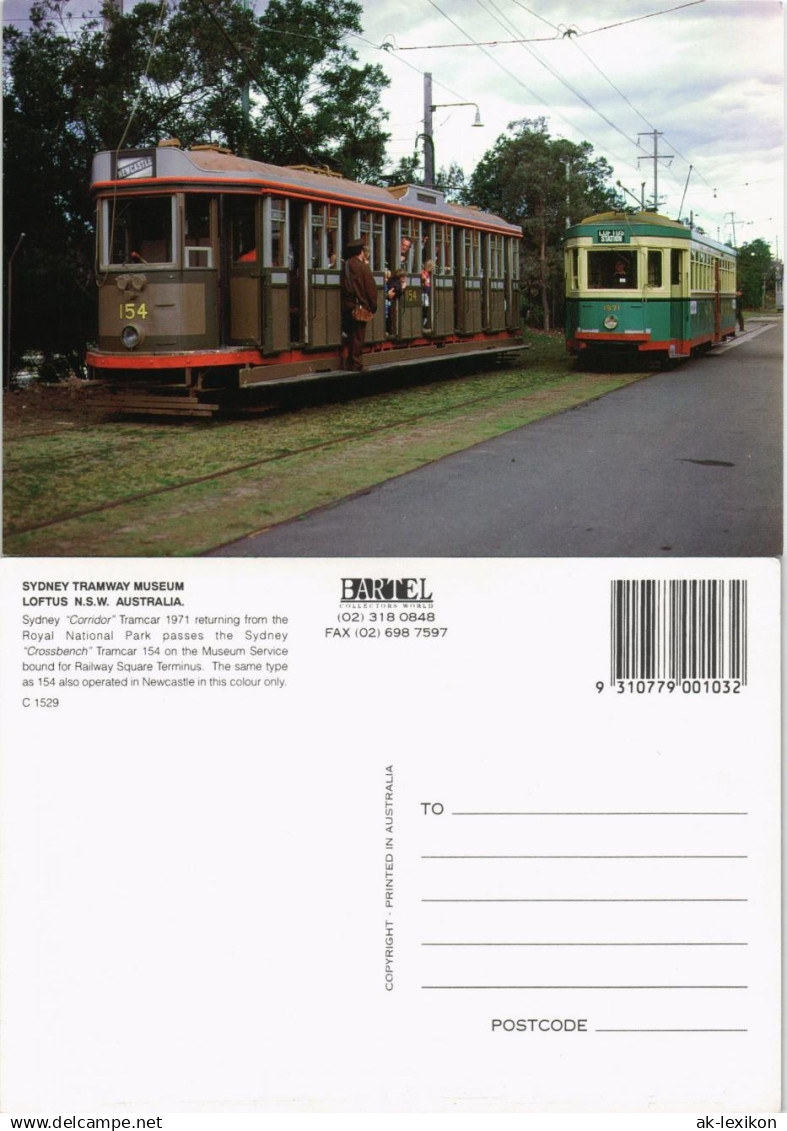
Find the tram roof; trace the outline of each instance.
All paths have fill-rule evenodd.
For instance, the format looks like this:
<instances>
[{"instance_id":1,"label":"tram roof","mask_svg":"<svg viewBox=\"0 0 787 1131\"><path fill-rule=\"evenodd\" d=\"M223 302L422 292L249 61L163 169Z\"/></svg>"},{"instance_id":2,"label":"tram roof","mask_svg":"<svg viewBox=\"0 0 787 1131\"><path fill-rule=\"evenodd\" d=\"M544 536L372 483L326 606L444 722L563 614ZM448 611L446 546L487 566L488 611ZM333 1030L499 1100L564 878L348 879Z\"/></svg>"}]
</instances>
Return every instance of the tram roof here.
<instances>
[{"instance_id":1,"label":"tram roof","mask_svg":"<svg viewBox=\"0 0 787 1131\"><path fill-rule=\"evenodd\" d=\"M118 188L141 191L165 181L175 186L192 187L224 184L228 186L269 188L287 195L399 214L406 214L472 226L521 237L521 228L497 216L473 207L448 203L440 190L425 186L405 185L386 188L358 183L332 173L300 167L278 166L241 157L213 148L186 150L169 145L133 151L104 151L94 156L91 186L96 191Z\"/></svg>"},{"instance_id":2,"label":"tram roof","mask_svg":"<svg viewBox=\"0 0 787 1131\"><path fill-rule=\"evenodd\" d=\"M598 229L615 225L627 228L631 235L639 237L656 235L689 240L710 248L734 256L738 255L736 250L692 228L685 223L652 211L643 210L635 213L611 211L592 215L566 229L565 239L594 235Z\"/></svg>"}]
</instances>

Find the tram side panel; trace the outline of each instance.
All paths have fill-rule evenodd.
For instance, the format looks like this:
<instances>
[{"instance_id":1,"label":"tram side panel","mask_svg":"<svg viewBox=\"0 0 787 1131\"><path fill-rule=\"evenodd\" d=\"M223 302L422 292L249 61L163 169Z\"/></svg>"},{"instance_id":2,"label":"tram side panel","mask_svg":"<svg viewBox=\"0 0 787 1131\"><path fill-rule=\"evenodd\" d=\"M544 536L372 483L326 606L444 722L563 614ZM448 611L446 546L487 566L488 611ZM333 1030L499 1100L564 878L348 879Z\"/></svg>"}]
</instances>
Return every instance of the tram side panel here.
<instances>
[{"instance_id":1,"label":"tram side panel","mask_svg":"<svg viewBox=\"0 0 787 1131\"><path fill-rule=\"evenodd\" d=\"M450 275L434 275L432 283L431 293L432 309L432 329L435 337L447 336L453 334L455 328L454 319L455 310L454 297L454 278Z\"/></svg>"},{"instance_id":2,"label":"tram side panel","mask_svg":"<svg viewBox=\"0 0 787 1131\"><path fill-rule=\"evenodd\" d=\"M111 272L106 274L99 290L99 349L117 353L124 349L123 332L129 330L136 332L139 351L160 351L215 349L218 343L215 315L217 303L217 280L213 272L190 273L186 280L178 271Z\"/></svg>"},{"instance_id":3,"label":"tram side panel","mask_svg":"<svg viewBox=\"0 0 787 1131\"><path fill-rule=\"evenodd\" d=\"M460 234L461 247L457 310L457 330L464 335L480 333L483 328L483 283L481 253L481 233L476 229L464 228Z\"/></svg>"},{"instance_id":4,"label":"tram side panel","mask_svg":"<svg viewBox=\"0 0 787 1131\"><path fill-rule=\"evenodd\" d=\"M310 300L309 345L313 348L325 348L341 345L341 275L339 271L311 270L310 275L309 290Z\"/></svg>"}]
</instances>

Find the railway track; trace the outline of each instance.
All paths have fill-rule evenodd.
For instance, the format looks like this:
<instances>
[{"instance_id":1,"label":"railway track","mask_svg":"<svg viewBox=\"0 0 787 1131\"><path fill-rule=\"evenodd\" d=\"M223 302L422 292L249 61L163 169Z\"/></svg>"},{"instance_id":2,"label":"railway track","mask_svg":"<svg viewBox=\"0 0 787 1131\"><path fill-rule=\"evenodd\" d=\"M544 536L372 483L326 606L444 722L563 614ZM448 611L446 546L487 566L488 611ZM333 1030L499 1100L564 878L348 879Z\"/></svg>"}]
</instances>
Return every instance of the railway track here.
<instances>
[{"instance_id":1,"label":"railway track","mask_svg":"<svg viewBox=\"0 0 787 1131\"><path fill-rule=\"evenodd\" d=\"M27 534L66 522L115 509L150 498L170 494L203 483L222 479L238 473L313 452L322 451L356 441L360 441L409 425L416 425L420 422L463 409L497 401L511 395L511 388L470 398L423 412L400 417L385 424L362 430L352 430L325 441L267 455L256 460L244 461L205 475L186 478L178 482L140 492L132 493L105 503L56 515L41 522L25 525L10 526L5 530L6 537ZM212 427L232 427L233 422L223 422ZM64 461L71 457L63 456Z\"/></svg>"}]
</instances>

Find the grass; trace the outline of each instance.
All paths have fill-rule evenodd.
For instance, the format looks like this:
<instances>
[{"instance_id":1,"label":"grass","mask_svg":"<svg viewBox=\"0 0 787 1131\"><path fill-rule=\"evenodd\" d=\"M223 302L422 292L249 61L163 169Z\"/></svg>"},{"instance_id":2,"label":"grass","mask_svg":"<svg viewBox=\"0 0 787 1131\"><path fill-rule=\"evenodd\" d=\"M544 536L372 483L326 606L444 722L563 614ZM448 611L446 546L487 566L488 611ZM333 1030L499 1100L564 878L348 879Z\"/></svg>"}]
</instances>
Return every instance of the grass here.
<instances>
[{"instance_id":1,"label":"grass","mask_svg":"<svg viewBox=\"0 0 787 1131\"><path fill-rule=\"evenodd\" d=\"M231 421L162 424L92 420L82 407L24 413L21 401L7 417L5 460L5 553L11 555L115 556L192 555L298 516L537 419L575 406L641 378L643 373L574 373L559 337L536 334L518 366L418 384L411 379L370 394L360 383L353 398L337 403L303 405L272 416ZM381 376L364 379L379 385Z\"/></svg>"}]
</instances>

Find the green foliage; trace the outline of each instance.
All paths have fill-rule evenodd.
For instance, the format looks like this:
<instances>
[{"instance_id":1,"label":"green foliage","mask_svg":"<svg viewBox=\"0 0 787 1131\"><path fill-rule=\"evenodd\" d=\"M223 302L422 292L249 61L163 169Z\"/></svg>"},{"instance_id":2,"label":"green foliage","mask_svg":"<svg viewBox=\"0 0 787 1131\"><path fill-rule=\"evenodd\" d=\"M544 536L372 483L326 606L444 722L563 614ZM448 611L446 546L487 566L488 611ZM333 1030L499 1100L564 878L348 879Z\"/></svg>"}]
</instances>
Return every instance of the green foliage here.
<instances>
[{"instance_id":1,"label":"green foliage","mask_svg":"<svg viewBox=\"0 0 787 1131\"><path fill-rule=\"evenodd\" d=\"M762 239L757 239L738 248L737 271L737 285L743 292L743 306L749 308L760 308L764 300L773 295L775 275L777 266L767 242Z\"/></svg>"},{"instance_id":2,"label":"green foliage","mask_svg":"<svg viewBox=\"0 0 787 1131\"><path fill-rule=\"evenodd\" d=\"M423 155L415 151L412 155L401 157L393 170L382 178L382 184L389 186L408 184L423 184ZM464 172L457 162L452 162L448 168L442 166L435 176L434 187L444 193L448 202L462 202L466 180Z\"/></svg>"},{"instance_id":3,"label":"green foliage","mask_svg":"<svg viewBox=\"0 0 787 1131\"><path fill-rule=\"evenodd\" d=\"M382 183L387 186L394 186L408 184L418 184L423 182L422 158L415 152L410 156L402 156L391 171L383 175L381 179Z\"/></svg>"},{"instance_id":4,"label":"green foliage","mask_svg":"<svg viewBox=\"0 0 787 1131\"><path fill-rule=\"evenodd\" d=\"M380 66L360 66L345 36L361 30L361 5L355 0L271 0L258 18L239 0L158 0L139 3L123 17L106 5L100 18L68 23L65 0L38 0L32 5L30 30L8 29L4 43L4 201L7 257L22 232L27 236L14 262L12 345L16 361L28 348L42 349L46 359L59 358L66 369L81 371L85 344L95 333L95 290L93 286L93 209L88 190L91 155L100 150L154 145L163 138L177 137L184 146L213 141L252 158L282 164L326 164L357 180L380 179L387 136L379 96L388 82Z\"/></svg>"},{"instance_id":5,"label":"green foliage","mask_svg":"<svg viewBox=\"0 0 787 1131\"><path fill-rule=\"evenodd\" d=\"M562 315L563 285L563 255L561 242L568 216L575 222L588 215L615 207L615 192L609 181L613 171L604 158L592 158L592 146L586 142L579 144L549 137L545 118L526 119L513 123L481 160L469 180L464 192L465 201L502 216L511 222L522 226L524 237L522 245L522 280L528 320L549 329Z\"/></svg>"}]
</instances>

